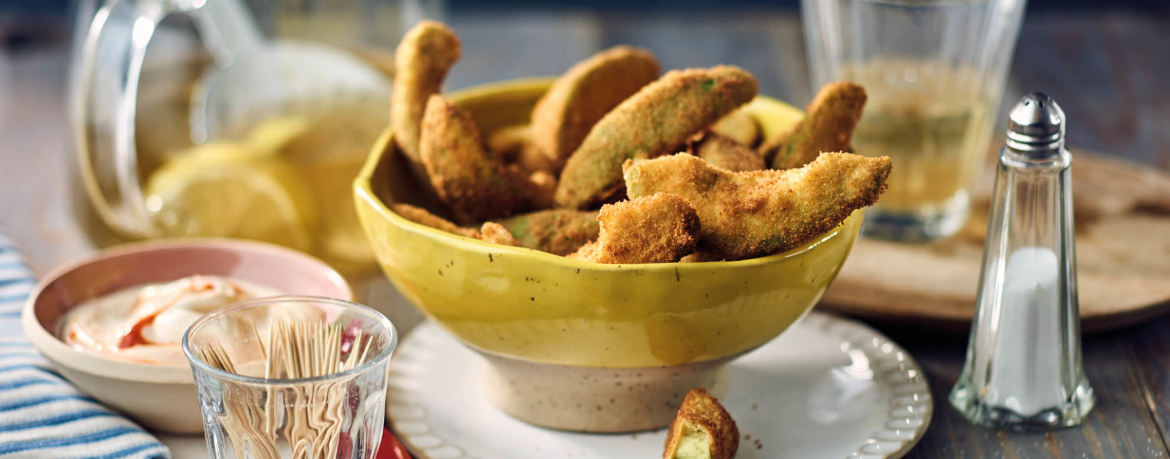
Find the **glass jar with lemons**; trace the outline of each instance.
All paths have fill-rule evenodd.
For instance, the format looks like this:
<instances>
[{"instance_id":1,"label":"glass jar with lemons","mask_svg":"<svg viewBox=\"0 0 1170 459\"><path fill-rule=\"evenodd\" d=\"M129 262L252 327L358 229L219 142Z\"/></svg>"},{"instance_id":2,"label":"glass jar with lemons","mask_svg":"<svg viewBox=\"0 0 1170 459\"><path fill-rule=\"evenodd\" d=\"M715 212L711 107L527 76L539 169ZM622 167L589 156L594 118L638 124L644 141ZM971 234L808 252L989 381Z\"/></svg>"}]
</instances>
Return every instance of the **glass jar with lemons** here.
<instances>
[{"instance_id":1,"label":"glass jar with lemons","mask_svg":"<svg viewBox=\"0 0 1170 459\"><path fill-rule=\"evenodd\" d=\"M436 0L375 1L183 0L161 3L88 0L81 7L71 80L71 114L77 154L74 166L78 218L97 244L108 245L136 239L192 236L242 238L276 243L309 252L345 269L372 267L373 259L357 219L352 198L352 182L379 133L388 125L392 59L390 52L405 25L439 13Z\"/></svg>"}]
</instances>

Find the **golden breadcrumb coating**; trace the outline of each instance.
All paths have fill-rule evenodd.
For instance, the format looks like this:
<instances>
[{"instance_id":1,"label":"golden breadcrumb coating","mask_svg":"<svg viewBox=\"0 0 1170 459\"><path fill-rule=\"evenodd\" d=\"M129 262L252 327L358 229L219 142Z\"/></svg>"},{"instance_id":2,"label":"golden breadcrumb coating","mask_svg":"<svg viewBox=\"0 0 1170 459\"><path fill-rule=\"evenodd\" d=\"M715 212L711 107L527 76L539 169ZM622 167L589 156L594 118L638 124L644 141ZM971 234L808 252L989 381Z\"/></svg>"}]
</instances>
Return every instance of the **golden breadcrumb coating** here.
<instances>
[{"instance_id":1,"label":"golden breadcrumb coating","mask_svg":"<svg viewBox=\"0 0 1170 459\"><path fill-rule=\"evenodd\" d=\"M480 229L480 239L484 241L502 245L515 246L519 246L516 240L510 232L503 226L494 222L485 222Z\"/></svg>"},{"instance_id":2,"label":"golden breadcrumb coating","mask_svg":"<svg viewBox=\"0 0 1170 459\"><path fill-rule=\"evenodd\" d=\"M461 227L443 218L433 214L425 209L406 204L394 203L389 206L391 210L406 219L419 224L454 234L467 237L479 238L480 233L474 229Z\"/></svg>"},{"instance_id":3,"label":"golden breadcrumb coating","mask_svg":"<svg viewBox=\"0 0 1170 459\"><path fill-rule=\"evenodd\" d=\"M697 137L688 144L688 153L697 156L713 166L736 172L767 169L762 156L754 150L726 136L710 131Z\"/></svg>"},{"instance_id":4,"label":"golden breadcrumb coating","mask_svg":"<svg viewBox=\"0 0 1170 459\"><path fill-rule=\"evenodd\" d=\"M547 191L542 192L523 172L506 167L500 159L488 153L484 146L478 128L469 114L438 95L432 95L424 115L420 147L421 158L427 174L439 197L448 205L459 222L466 224L504 217L519 212L540 207L540 203L547 199Z\"/></svg>"},{"instance_id":5,"label":"golden breadcrumb coating","mask_svg":"<svg viewBox=\"0 0 1170 459\"><path fill-rule=\"evenodd\" d=\"M699 216L685 200L672 194L660 193L654 195L602 206L597 218L600 225L600 233L596 242L585 246L570 258L597 263L614 264L664 263L675 262L694 251L700 229Z\"/></svg>"},{"instance_id":6,"label":"golden breadcrumb coating","mask_svg":"<svg viewBox=\"0 0 1170 459\"><path fill-rule=\"evenodd\" d=\"M582 211L566 209L553 209L515 216L499 222L512 233L520 246L564 256L577 251L585 244L598 238L600 231L596 211Z\"/></svg>"},{"instance_id":7,"label":"golden breadcrumb coating","mask_svg":"<svg viewBox=\"0 0 1170 459\"><path fill-rule=\"evenodd\" d=\"M630 197L634 198L662 193L674 193L689 202L698 213L703 226L698 251L706 252L709 259L739 260L775 254L801 245L839 225L855 210L874 204L886 187L886 180L891 169L891 160L887 157L872 158L846 153L823 153L813 162L799 169L751 171L735 173L708 165L702 160L686 153L649 160L626 162L624 175Z\"/></svg>"},{"instance_id":8,"label":"golden breadcrumb coating","mask_svg":"<svg viewBox=\"0 0 1170 459\"><path fill-rule=\"evenodd\" d=\"M532 136L533 144L559 171L569 156L581 143L595 123L620 103L657 78L660 71L659 63L648 50L626 46L617 46L604 51L576 64L558 79L534 107L531 116Z\"/></svg>"},{"instance_id":9,"label":"golden breadcrumb coating","mask_svg":"<svg viewBox=\"0 0 1170 459\"><path fill-rule=\"evenodd\" d=\"M528 173L546 173L555 180L556 169L550 159L545 156L532 142L531 130L529 124L508 126L498 129L490 134L487 141L487 145L489 152L509 165Z\"/></svg>"},{"instance_id":10,"label":"golden breadcrumb coating","mask_svg":"<svg viewBox=\"0 0 1170 459\"><path fill-rule=\"evenodd\" d=\"M688 391L676 416L668 430L663 459L732 459L736 454L739 444L739 432L734 420L722 405L704 389L696 388ZM700 439L699 445L707 445L706 451L686 451L681 448L686 440Z\"/></svg>"},{"instance_id":11,"label":"golden breadcrumb coating","mask_svg":"<svg viewBox=\"0 0 1170 459\"><path fill-rule=\"evenodd\" d=\"M742 109L738 109L728 114L711 126L710 131L732 139L747 147L751 147L755 145L758 140L761 131L758 123L751 114Z\"/></svg>"},{"instance_id":12,"label":"golden breadcrumb coating","mask_svg":"<svg viewBox=\"0 0 1170 459\"><path fill-rule=\"evenodd\" d=\"M530 126L526 124L520 124L500 128L490 133L487 139L486 144L489 151L506 162L511 163L517 162L520 152L525 148L530 147L532 142Z\"/></svg>"},{"instance_id":13,"label":"golden breadcrumb coating","mask_svg":"<svg viewBox=\"0 0 1170 459\"><path fill-rule=\"evenodd\" d=\"M628 159L644 159L677 152L690 136L703 130L755 96L759 85L750 73L734 66L717 66L710 69L693 69L668 72L624 101L598 121L569 159L562 172L556 195L556 204L565 208L592 208L620 196L624 187L622 181L622 164Z\"/></svg>"},{"instance_id":14,"label":"golden breadcrumb coating","mask_svg":"<svg viewBox=\"0 0 1170 459\"><path fill-rule=\"evenodd\" d=\"M534 209L544 209L552 207L554 203L554 197L557 184L557 177L552 173L546 170L534 170L527 176L532 186L526 188Z\"/></svg>"},{"instance_id":15,"label":"golden breadcrumb coating","mask_svg":"<svg viewBox=\"0 0 1170 459\"><path fill-rule=\"evenodd\" d=\"M425 209L406 204L396 203L390 205L391 210L409 220L433 228L461 236L473 238L492 243L513 246L520 246L506 227L494 222L485 222L479 231L472 228L460 227L449 221L431 213Z\"/></svg>"},{"instance_id":16,"label":"golden breadcrumb coating","mask_svg":"<svg viewBox=\"0 0 1170 459\"><path fill-rule=\"evenodd\" d=\"M823 152L849 151L852 133L861 116L867 97L863 87L849 82L837 82L824 85L814 99L805 109L805 118L790 132L785 134L782 146L773 153L771 164L774 169L786 169L800 167L813 161Z\"/></svg>"},{"instance_id":17,"label":"golden breadcrumb coating","mask_svg":"<svg viewBox=\"0 0 1170 459\"><path fill-rule=\"evenodd\" d=\"M432 21L422 21L404 35L395 52L396 69L391 99L391 125L398 148L416 165L420 160L419 143L421 125L426 105L430 96L438 93L449 70L461 56L461 43L456 34L441 23Z\"/></svg>"}]
</instances>

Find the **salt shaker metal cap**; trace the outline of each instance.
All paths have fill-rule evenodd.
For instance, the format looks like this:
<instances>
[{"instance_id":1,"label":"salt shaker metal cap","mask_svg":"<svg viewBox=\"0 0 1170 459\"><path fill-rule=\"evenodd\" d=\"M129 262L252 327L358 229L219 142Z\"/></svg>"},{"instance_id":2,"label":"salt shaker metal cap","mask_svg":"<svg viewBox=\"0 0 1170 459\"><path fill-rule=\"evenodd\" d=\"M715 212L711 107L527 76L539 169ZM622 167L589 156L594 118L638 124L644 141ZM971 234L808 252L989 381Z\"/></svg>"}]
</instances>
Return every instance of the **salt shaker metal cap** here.
<instances>
[{"instance_id":1,"label":"salt shaker metal cap","mask_svg":"<svg viewBox=\"0 0 1170 459\"><path fill-rule=\"evenodd\" d=\"M1009 114L1009 129L1007 135L1008 146L1017 151L1029 153L1029 156L1040 156L1054 154L1063 147L1063 139L1065 130L1064 115L1063 110L1050 98L1041 92L1025 95Z\"/></svg>"},{"instance_id":2,"label":"salt shaker metal cap","mask_svg":"<svg viewBox=\"0 0 1170 459\"><path fill-rule=\"evenodd\" d=\"M999 429L1023 431L1045 430L1080 424L1096 401L1082 368L1071 189L1071 154L1064 147L1065 115L1057 103L1040 92L1026 95L1011 111L1007 143L1000 153L981 271L979 290L964 369L949 398L950 403L973 423Z\"/></svg>"}]
</instances>

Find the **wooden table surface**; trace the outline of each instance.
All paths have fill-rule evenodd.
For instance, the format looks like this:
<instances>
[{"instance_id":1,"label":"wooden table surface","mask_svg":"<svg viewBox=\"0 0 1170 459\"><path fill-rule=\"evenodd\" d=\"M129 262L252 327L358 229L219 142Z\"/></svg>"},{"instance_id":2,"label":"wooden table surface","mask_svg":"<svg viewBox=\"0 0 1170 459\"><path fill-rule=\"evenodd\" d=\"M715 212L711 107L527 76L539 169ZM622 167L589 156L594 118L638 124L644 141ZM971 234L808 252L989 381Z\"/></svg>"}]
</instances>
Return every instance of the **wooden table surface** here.
<instances>
[{"instance_id":1,"label":"wooden table surface","mask_svg":"<svg viewBox=\"0 0 1170 459\"><path fill-rule=\"evenodd\" d=\"M515 77L556 74L595 51L616 44L633 44L653 49L666 68L737 64L758 76L762 93L803 105L811 98L798 15L791 11L585 13L566 11L534 11L499 13L455 13L446 18L464 39L464 58L450 75L448 89ZM1080 148L1104 152L1170 171L1170 14L1163 12L1082 11L1073 13L1028 14L1020 37L1004 106L1010 106L1024 91L1043 90L1056 99L1067 112L1069 143ZM1084 426L1040 435L1008 434L970 426L944 401L963 364L966 338L891 324L874 324L910 350L924 368L937 403L929 431L908 458L1155 458L1170 455L1170 318L1163 317L1125 330L1084 338L1084 362L1099 402ZM32 268L40 274L65 261L94 250L73 217L68 170L71 152L64 111L68 53L60 48L0 53L0 230L17 241ZM411 325L419 316L384 282L370 286L371 302L386 302L398 324ZM1151 247L1170 256L1170 247Z\"/></svg>"}]
</instances>

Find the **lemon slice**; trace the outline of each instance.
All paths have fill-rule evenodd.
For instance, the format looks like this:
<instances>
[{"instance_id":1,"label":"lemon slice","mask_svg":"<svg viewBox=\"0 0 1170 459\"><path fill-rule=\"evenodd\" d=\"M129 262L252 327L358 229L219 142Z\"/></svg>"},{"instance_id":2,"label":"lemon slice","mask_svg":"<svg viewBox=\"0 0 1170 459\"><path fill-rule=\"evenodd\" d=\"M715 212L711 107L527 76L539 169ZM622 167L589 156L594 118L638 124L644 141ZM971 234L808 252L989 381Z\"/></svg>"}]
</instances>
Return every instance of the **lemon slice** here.
<instances>
[{"instance_id":1,"label":"lemon slice","mask_svg":"<svg viewBox=\"0 0 1170 459\"><path fill-rule=\"evenodd\" d=\"M388 97L374 100L319 100L312 105L318 109L311 116L311 120L295 139L282 147L280 157L297 170L313 192L318 224L314 228L314 247L318 255L335 264L349 263L373 265L375 258L360 223L353 201L353 181L364 164L370 147L389 121ZM293 121L281 121L286 125L293 127Z\"/></svg>"},{"instance_id":2,"label":"lemon slice","mask_svg":"<svg viewBox=\"0 0 1170 459\"><path fill-rule=\"evenodd\" d=\"M317 226L315 226L315 247L325 259L332 261L343 261L359 263L373 263L375 258L359 221L353 199L352 184L365 160L361 154L331 158L325 158L315 162L290 162L298 171L312 190L315 207L318 212Z\"/></svg>"},{"instance_id":3,"label":"lemon slice","mask_svg":"<svg viewBox=\"0 0 1170 459\"><path fill-rule=\"evenodd\" d=\"M256 155L253 150L242 145L223 142L200 147L170 160L152 174L147 184L147 206L156 216L157 225L167 236L203 236L251 239L279 244L305 251L312 249L310 231L315 219L312 195L308 187L293 168L277 158Z\"/></svg>"},{"instance_id":4,"label":"lemon slice","mask_svg":"<svg viewBox=\"0 0 1170 459\"><path fill-rule=\"evenodd\" d=\"M311 129L309 119L302 116L295 116L289 115L267 119L253 128L246 139L246 144L255 150L257 156L269 156L275 154Z\"/></svg>"}]
</instances>

